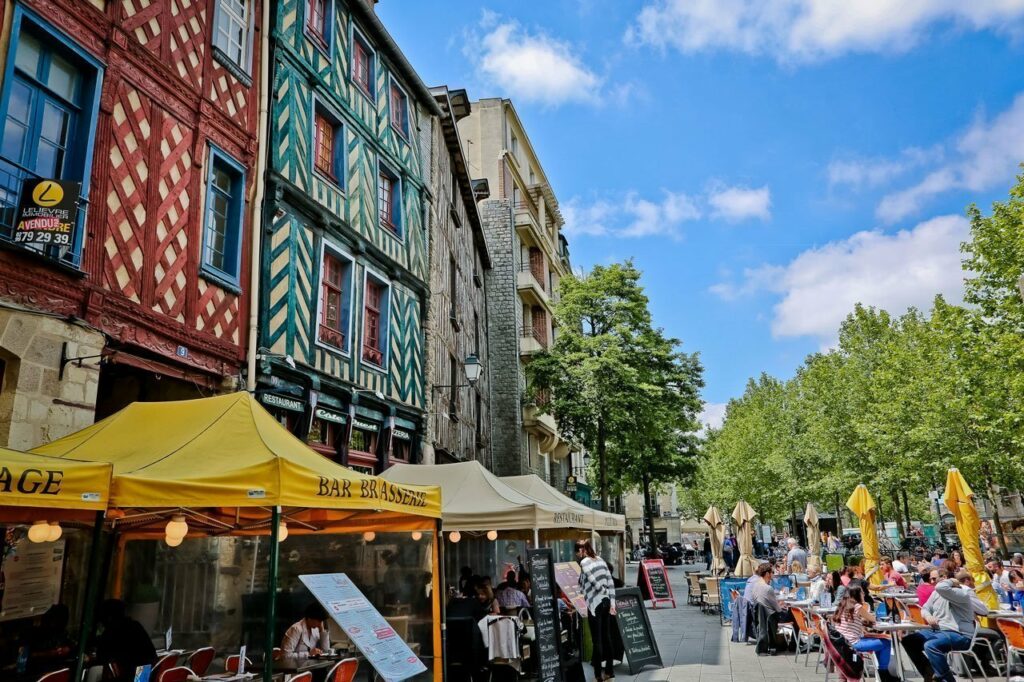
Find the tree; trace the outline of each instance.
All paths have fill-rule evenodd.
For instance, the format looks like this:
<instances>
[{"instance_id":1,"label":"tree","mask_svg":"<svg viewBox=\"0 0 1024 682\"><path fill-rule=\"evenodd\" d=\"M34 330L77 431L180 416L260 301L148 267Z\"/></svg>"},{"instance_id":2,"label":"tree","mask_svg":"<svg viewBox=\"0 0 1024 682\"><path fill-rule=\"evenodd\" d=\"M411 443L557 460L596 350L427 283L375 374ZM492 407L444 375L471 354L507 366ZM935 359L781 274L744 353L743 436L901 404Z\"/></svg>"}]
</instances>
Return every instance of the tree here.
<instances>
[{"instance_id":1,"label":"tree","mask_svg":"<svg viewBox=\"0 0 1024 682\"><path fill-rule=\"evenodd\" d=\"M550 391L550 398L544 407L556 417L563 436L596 454L602 509L607 509L609 493L639 482L646 476L652 482L672 480L686 472L686 460L695 442L691 436L698 428L697 415L703 405L698 393L703 386L702 371L698 357L676 351L679 342L653 327L647 299L640 284L640 274L632 262L594 267L587 275L564 277L560 283L560 299L554 314L560 333L549 351L536 355L526 369L531 392ZM609 481L609 473L614 472L615 482Z\"/></svg>"}]
</instances>

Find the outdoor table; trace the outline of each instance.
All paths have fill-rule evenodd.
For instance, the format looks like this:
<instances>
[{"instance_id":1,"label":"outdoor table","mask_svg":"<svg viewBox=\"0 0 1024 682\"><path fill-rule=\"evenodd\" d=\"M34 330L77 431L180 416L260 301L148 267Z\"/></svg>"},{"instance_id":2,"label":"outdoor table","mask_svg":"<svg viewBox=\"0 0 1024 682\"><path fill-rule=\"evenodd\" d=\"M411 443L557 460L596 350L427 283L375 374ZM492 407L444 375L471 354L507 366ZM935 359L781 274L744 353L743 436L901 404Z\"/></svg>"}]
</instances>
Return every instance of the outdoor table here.
<instances>
[{"instance_id":1,"label":"outdoor table","mask_svg":"<svg viewBox=\"0 0 1024 682\"><path fill-rule=\"evenodd\" d=\"M871 628L872 631L892 634L891 640L891 644L901 678L906 679L906 673L902 658L899 637L899 632L913 632L929 628L929 626L919 624L914 622L903 621L898 623L880 622L876 622Z\"/></svg>"},{"instance_id":2,"label":"outdoor table","mask_svg":"<svg viewBox=\"0 0 1024 682\"><path fill-rule=\"evenodd\" d=\"M1024 612L1000 609L998 610L990 610L988 616L990 618L1024 619Z\"/></svg>"},{"instance_id":3,"label":"outdoor table","mask_svg":"<svg viewBox=\"0 0 1024 682\"><path fill-rule=\"evenodd\" d=\"M255 673L238 673L225 672L208 675L200 676L192 676L188 679L192 681L209 682L242 682L255 679Z\"/></svg>"},{"instance_id":4,"label":"outdoor table","mask_svg":"<svg viewBox=\"0 0 1024 682\"><path fill-rule=\"evenodd\" d=\"M331 667L341 660L341 656L325 657L303 657L291 655L286 655L271 662L271 667L274 674L282 673L288 675L293 675L304 672L326 669ZM254 673L261 673L267 665L261 661L246 666Z\"/></svg>"}]
</instances>

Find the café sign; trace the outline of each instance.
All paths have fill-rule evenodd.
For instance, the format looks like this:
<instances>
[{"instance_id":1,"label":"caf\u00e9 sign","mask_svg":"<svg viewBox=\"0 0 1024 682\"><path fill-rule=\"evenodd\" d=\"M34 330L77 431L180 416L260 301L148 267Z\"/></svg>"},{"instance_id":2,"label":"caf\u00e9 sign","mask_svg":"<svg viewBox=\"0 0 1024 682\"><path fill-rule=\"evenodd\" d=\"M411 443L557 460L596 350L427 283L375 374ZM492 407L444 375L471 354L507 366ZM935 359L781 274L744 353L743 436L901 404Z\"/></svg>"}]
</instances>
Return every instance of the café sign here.
<instances>
[{"instance_id":1,"label":"caf\u00e9 sign","mask_svg":"<svg viewBox=\"0 0 1024 682\"><path fill-rule=\"evenodd\" d=\"M77 205L81 190L81 183L47 179L24 181L13 233L13 241L18 244L39 245L72 246L74 229L77 218Z\"/></svg>"},{"instance_id":2,"label":"caf\u00e9 sign","mask_svg":"<svg viewBox=\"0 0 1024 682\"><path fill-rule=\"evenodd\" d=\"M347 421L347 416L318 406L315 410L315 417L327 421L339 424L345 424Z\"/></svg>"}]
</instances>

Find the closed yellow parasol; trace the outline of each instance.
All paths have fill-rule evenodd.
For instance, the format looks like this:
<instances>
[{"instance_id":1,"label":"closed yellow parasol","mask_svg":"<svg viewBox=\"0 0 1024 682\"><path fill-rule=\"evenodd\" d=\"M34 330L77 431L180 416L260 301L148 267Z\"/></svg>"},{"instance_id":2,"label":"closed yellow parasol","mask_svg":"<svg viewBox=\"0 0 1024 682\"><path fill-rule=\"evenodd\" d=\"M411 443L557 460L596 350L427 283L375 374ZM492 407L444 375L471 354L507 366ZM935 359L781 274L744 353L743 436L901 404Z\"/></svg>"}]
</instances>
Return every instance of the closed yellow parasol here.
<instances>
[{"instance_id":1,"label":"closed yellow parasol","mask_svg":"<svg viewBox=\"0 0 1024 682\"><path fill-rule=\"evenodd\" d=\"M974 493L960 472L955 468L950 468L947 474L946 486L943 500L945 505L955 517L956 526L966 564L965 568L973 575L976 585L976 591L980 599L992 609L998 608L998 600L985 567L979 539L981 522L974 500Z\"/></svg>"},{"instance_id":2,"label":"closed yellow parasol","mask_svg":"<svg viewBox=\"0 0 1024 682\"><path fill-rule=\"evenodd\" d=\"M752 507L743 500L739 500L733 512L732 517L737 525L736 538L740 554L735 571L735 575L741 577L749 577L753 574L757 564L753 556L753 524L756 514Z\"/></svg>"},{"instance_id":3,"label":"closed yellow parasol","mask_svg":"<svg viewBox=\"0 0 1024 682\"><path fill-rule=\"evenodd\" d=\"M864 484L859 484L845 505L858 517L862 541L862 550L865 562L865 572L872 584L879 585L882 581L882 576L878 571L880 556L879 543L876 528L876 504Z\"/></svg>"},{"instance_id":4,"label":"closed yellow parasol","mask_svg":"<svg viewBox=\"0 0 1024 682\"><path fill-rule=\"evenodd\" d=\"M725 535L725 528L724 523L719 512L715 506L710 506L703 518L704 522L709 526L709 531L712 555L711 570L714 574L724 570L726 567L723 557L723 546Z\"/></svg>"},{"instance_id":5,"label":"closed yellow parasol","mask_svg":"<svg viewBox=\"0 0 1024 682\"><path fill-rule=\"evenodd\" d=\"M807 570L813 569L821 571L821 544L819 526L819 518L816 509L812 503L808 503L805 511L804 520L807 531L808 547L808 551Z\"/></svg>"}]
</instances>

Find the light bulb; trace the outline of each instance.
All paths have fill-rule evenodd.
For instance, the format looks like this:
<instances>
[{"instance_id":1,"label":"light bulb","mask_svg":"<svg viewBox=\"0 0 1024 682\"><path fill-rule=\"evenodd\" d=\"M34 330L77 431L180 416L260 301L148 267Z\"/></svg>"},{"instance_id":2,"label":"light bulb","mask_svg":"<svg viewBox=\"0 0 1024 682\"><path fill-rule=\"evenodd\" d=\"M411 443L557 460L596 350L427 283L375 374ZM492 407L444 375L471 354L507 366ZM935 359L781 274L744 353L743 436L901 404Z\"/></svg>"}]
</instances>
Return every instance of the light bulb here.
<instances>
[{"instance_id":1,"label":"light bulb","mask_svg":"<svg viewBox=\"0 0 1024 682\"><path fill-rule=\"evenodd\" d=\"M494 541L496 540L498 536L498 532L496 530L492 530L487 532L486 536L489 541Z\"/></svg>"},{"instance_id":2,"label":"light bulb","mask_svg":"<svg viewBox=\"0 0 1024 682\"><path fill-rule=\"evenodd\" d=\"M28 537L31 542L36 543L40 543L48 541L49 538L50 528L46 521L37 521L33 523L28 532Z\"/></svg>"},{"instance_id":3,"label":"light bulb","mask_svg":"<svg viewBox=\"0 0 1024 682\"><path fill-rule=\"evenodd\" d=\"M62 535L62 529L59 522L51 522L49 525L49 533L47 541L54 542L58 540Z\"/></svg>"},{"instance_id":4,"label":"light bulb","mask_svg":"<svg viewBox=\"0 0 1024 682\"><path fill-rule=\"evenodd\" d=\"M367 531L363 533L363 540L368 543L375 541L376 533L373 531Z\"/></svg>"},{"instance_id":5,"label":"light bulb","mask_svg":"<svg viewBox=\"0 0 1024 682\"><path fill-rule=\"evenodd\" d=\"M413 541L420 541L422 538L422 532L418 531L414 531L413 533L412 531L411 537Z\"/></svg>"},{"instance_id":6,"label":"light bulb","mask_svg":"<svg viewBox=\"0 0 1024 682\"><path fill-rule=\"evenodd\" d=\"M175 538L182 539L188 534L188 526L184 516L180 514L175 514L165 527L165 533L168 538Z\"/></svg>"},{"instance_id":7,"label":"light bulb","mask_svg":"<svg viewBox=\"0 0 1024 682\"><path fill-rule=\"evenodd\" d=\"M279 523L278 530L278 542L283 542L287 538L289 533L288 528L286 523L282 521Z\"/></svg>"},{"instance_id":8,"label":"light bulb","mask_svg":"<svg viewBox=\"0 0 1024 682\"><path fill-rule=\"evenodd\" d=\"M165 543L170 547L177 547L183 543L183 537L175 537L165 536Z\"/></svg>"},{"instance_id":9,"label":"light bulb","mask_svg":"<svg viewBox=\"0 0 1024 682\"><path fill-rule=\"evenodd\" d=\"M458 531L452 531L449 535L450 542L454 543L458 543L461 539L461 533Z\"/></svg>"}]
</instances>

